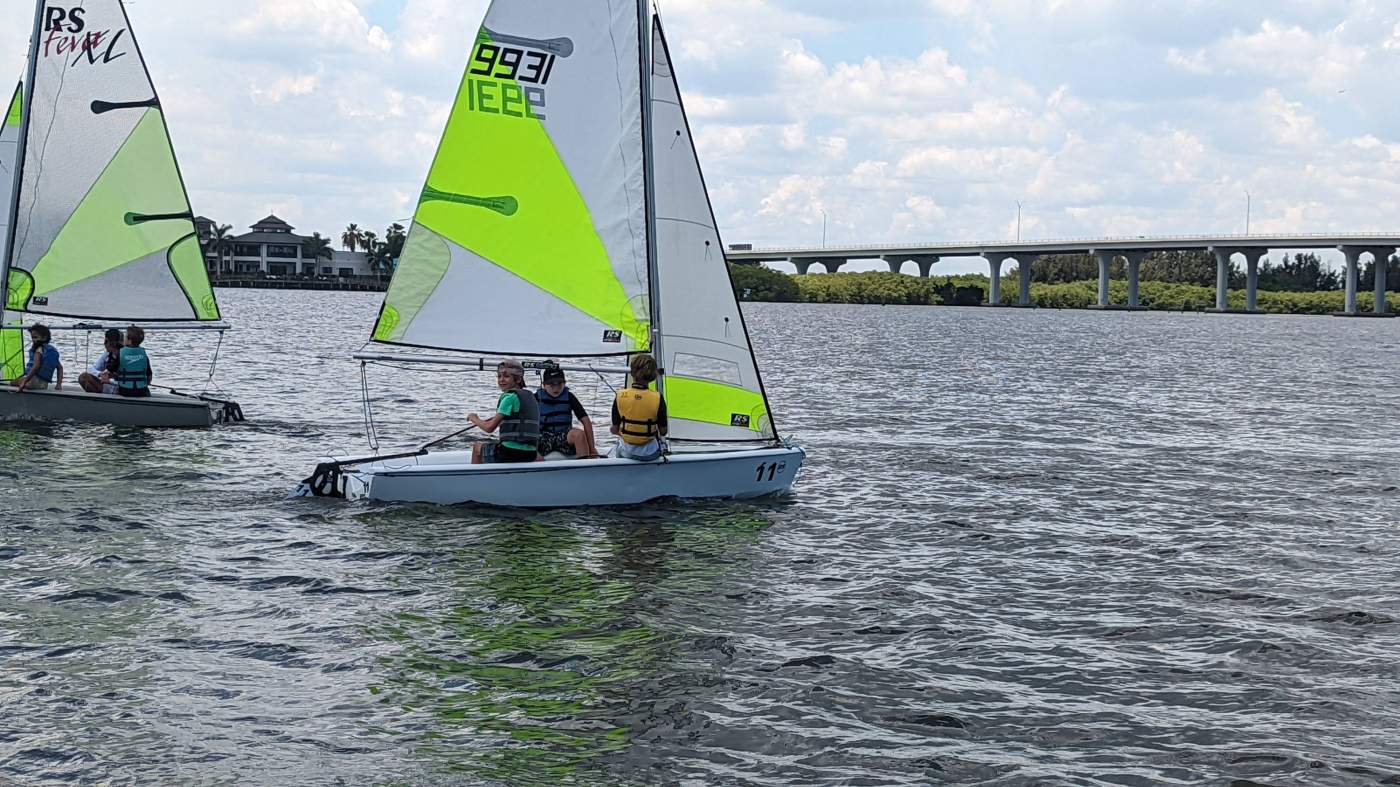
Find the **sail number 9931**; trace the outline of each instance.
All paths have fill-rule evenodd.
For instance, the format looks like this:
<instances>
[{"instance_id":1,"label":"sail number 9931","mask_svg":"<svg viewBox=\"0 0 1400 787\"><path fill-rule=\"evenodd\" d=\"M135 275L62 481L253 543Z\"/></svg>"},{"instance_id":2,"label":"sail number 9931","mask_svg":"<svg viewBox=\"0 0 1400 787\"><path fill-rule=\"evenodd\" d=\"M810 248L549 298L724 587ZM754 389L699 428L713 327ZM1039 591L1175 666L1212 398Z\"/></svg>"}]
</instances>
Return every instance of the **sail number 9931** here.
<instances>
[{"instance_id":1,"label":"sail number 9931","mask_svg":"<svg viewBox=\"0 0 1400 787\"><path fill-rule=\"evenodd\" d=\"M515 80L525 84L546 85L552 72L557 56L550 54L484 43L479 45L469 74L489 77L494 79Z\"/></svg>"}]
</instances>

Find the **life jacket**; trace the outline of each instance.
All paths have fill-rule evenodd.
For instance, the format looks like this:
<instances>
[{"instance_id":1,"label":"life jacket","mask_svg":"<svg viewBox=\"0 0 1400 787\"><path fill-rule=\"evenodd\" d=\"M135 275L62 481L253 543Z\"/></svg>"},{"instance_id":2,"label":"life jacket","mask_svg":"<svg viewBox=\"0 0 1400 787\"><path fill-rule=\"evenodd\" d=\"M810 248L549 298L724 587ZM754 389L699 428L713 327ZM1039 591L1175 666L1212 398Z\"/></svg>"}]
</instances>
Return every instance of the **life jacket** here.
<instances>
[{"instance_id":1,"label":"life jacket","mask_svg":"<svg viewBox=\"0 0 1400 787\"><path fill-rule=\"evenodd\" d=\"M37 366L34 377L46 383L52 383L60 361L59 352L50 342L35 350L31 349L30 358L30 370Z\"/></svg>"},{"instance_id":2,"label":"life jacket","mask_svg":"<svg viewBox=\"0 0 1400 787\"><path fill-rule=\"evenodd\" d=\"M558 397L552 397L545 388L540 388L535 394L539 407L539 422L541 431L548 432L567 432L573 424L573 415L570 401L571 395L568 388L564 387Z\"/></svg>"},{"instance_id":3,"label":"life jacket","mask_svg":"<svg viewBox=\"0 0 1400 787\"><path fill-rule=\"evenodd\" d=\"M147 388L150 380L151 367L145 349L138 347L123 347L119 352L116 380L119 387L126 390L138 390Z\"/></svg>"},{"instance_id":4,"label":"life jacket","mask_svg":"<svg viewBox=\"0 0 1400 787\"><path fill-rule=\"evenodd\" d=\"M632 445L644 445L657 438L659 433L659 416L661 404L661 395L655 390L630 387L617 393L615 404L620 419L619 432L621 439Z\"/></svg>"},{"instance_id":5,"label":"life jacket","mask_svg":"<svg viewBox=\"0 0 1400 787\"><path fill-rule=\"evenodd\" d=\"M500 440L529 446L533 448L538 446L540 433L540 409L538 401L525 389L515 389L514 392L519 402L519 408L514 415L505 417L500 426Z\"/></svg>"}]
</instances>

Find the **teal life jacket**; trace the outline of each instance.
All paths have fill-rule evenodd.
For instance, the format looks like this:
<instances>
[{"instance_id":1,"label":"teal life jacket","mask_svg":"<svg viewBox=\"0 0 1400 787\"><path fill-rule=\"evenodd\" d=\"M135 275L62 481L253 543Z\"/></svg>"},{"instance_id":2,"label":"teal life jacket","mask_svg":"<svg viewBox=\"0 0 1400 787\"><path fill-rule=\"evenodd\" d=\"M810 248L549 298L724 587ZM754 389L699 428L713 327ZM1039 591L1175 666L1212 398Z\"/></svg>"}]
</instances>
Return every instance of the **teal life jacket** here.
<instances>
[{"instance_id":1,"label":"teal life jacket","mask_svg":"<svg viewBox=\"0 0 1400 787\"><path fill-rule=\"evenodd\" d=\"M537 400L528 390L523 388L514 390L520 406L515 414L505 417L499 428L500 441L514 443L534 448L539 444L540 430L540 408Z\"/></svg>"},{"instance_id":2,"label":"teal life jacket","mask_svg":"<svg viewBox=\"0 0 1400 787\"><path fill-rule=\"evenodd\" d=\"M119 353L116 380L119 387L128 391L147 388L152 377L150 362L145 350L139 347L122 347Z\"/></svg>"},{"instance_id":3,"label":"teal life jacket","mask_svg":"<svg viewBox=\"0 0 1400 787\"><path fill-rule=\"evenodd\" d=\"M573 415L570 401L571 395L568 388L564 387L558 397L552 397L545 388L541 388L535 393L539 406L539 417L540 429L545 432L568 432L573 422Z\"/></svg>"}]
</instances>

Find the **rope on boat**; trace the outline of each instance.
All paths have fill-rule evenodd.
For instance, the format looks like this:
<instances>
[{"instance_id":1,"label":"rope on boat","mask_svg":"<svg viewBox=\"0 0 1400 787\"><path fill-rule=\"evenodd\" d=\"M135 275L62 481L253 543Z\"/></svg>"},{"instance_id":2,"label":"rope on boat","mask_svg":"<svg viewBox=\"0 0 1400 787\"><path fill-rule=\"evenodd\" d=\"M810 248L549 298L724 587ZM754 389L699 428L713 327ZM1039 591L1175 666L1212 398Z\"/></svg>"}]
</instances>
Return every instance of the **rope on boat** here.
<instances>
[{"instance_id":1,"label":"rope on boat","mask_svg":"<svg viewBox=\"0 0 1400 787\"><path fill-rule=\"evenodd\" d=\"M201 394L194 394L181 391L170 387L151 384L147 387L159 389L177 397L192 399L211 404L220 405L216 421L220 423L233 423L244 422L246 419L240 405L235 401L216 398Z\"/></svg>"},{"instance_id":2,"label":"rope on boat","mask_svg":"<svg viewBox=\"0 0 1400 787\"><path fill-rule=\"evenodd\" d=\"M362 408L364 419L367 439L371 450L377 454L379 450L379 443L369 390L367 374L367 363L361 361Z\"/></svg>"},{"instance_id":3,"label":"rope on boat","mask_svg":"<svg viewBox=\"0 0 1400 787\"><path fill-rule=\"evenodd\" d=\"M343 481L343 468L371 462L383 462L398 459L416 458L426 455L430 449L463 435L476 428L475 424L453 433L425 444L415 451L383 456L379 455L325 462L318 464L310 477L303 480L298 490L298 496L306 496L305 492L314 497L342 498L346 496Z\"/></svg>"}]
</instances>

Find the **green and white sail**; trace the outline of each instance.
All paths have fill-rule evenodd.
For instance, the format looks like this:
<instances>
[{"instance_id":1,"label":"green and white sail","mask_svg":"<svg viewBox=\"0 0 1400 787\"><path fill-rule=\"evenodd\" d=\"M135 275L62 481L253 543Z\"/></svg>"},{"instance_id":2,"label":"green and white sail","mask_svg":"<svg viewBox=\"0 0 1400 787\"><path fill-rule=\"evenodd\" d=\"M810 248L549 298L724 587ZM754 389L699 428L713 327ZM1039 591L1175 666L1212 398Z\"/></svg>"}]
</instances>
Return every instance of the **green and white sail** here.
<instances>
[{"instance_id":1,"label":"green and white sail","mask_svg":"<svg viewBox=\"0 0 1400 787\"><path fill-rule=\"evenodd\" d=\"M13 205L13 179L17 168L18 146L22 123L22 111L23 87L22 83L16 87L12 98L5 105L5 113L0 120L0 254L3 254L4 245L7 241Z\"/></svg>"},{"instance_id":2,"label":"green and white sail","mask_svg":"<svg viewBox=\"0 0 1400 787\"><path fill-rule=\"evenodd\" d=\"M4 254L8 238L10 221L13 210L13 179L17 169L18 145L21 128L23 88L22 82L16 88L11 100L4 106L6 110L0 121L0 255ZM0 380L13 380L23 375L24 359L24 343L21 331L0 326ZM0 315L5 313L4 304L0 304Z\"/></svg>"},{"instance_id":3,"label":"green and white sail","mask_svg":"<svg viewBox=\"0 0 1400 787\"><path fill-rule=\"evenodd\" d=\"M487 12L416 211L406 244L372 336L375 342L481 353L561 357L622 355L649 346L647 227L642 134L640 28L636 4L624 2L537 0L495 0Z\"/></svg>"},{"instance_id":4,"label":"green and white sail","mask_svg":"<svg viewBox=\"0 0 1400 787\"><path fill-rule=\"evenodd\" d=\"M665 372L665 391L672 439L714 441L771 440L776 436L766 397L731 278L659 18L653 21L651 124L653 135L656 207L657 275Z\"/></svg>"},{"instance_id":5,"label":"green and white sail","mask_svg":"<svg viewBox=\"0 0 1400 787\"><path fill-rule=\"evenodd\" d=\"M85 318L140 321L214 321L221 316L205 270L187 194L175 160L162 109L120 0L47 0L40 8L41 33L33 44L34 68L10 269L9 304L31 313Z\"/></svg>"}]
</instances>

